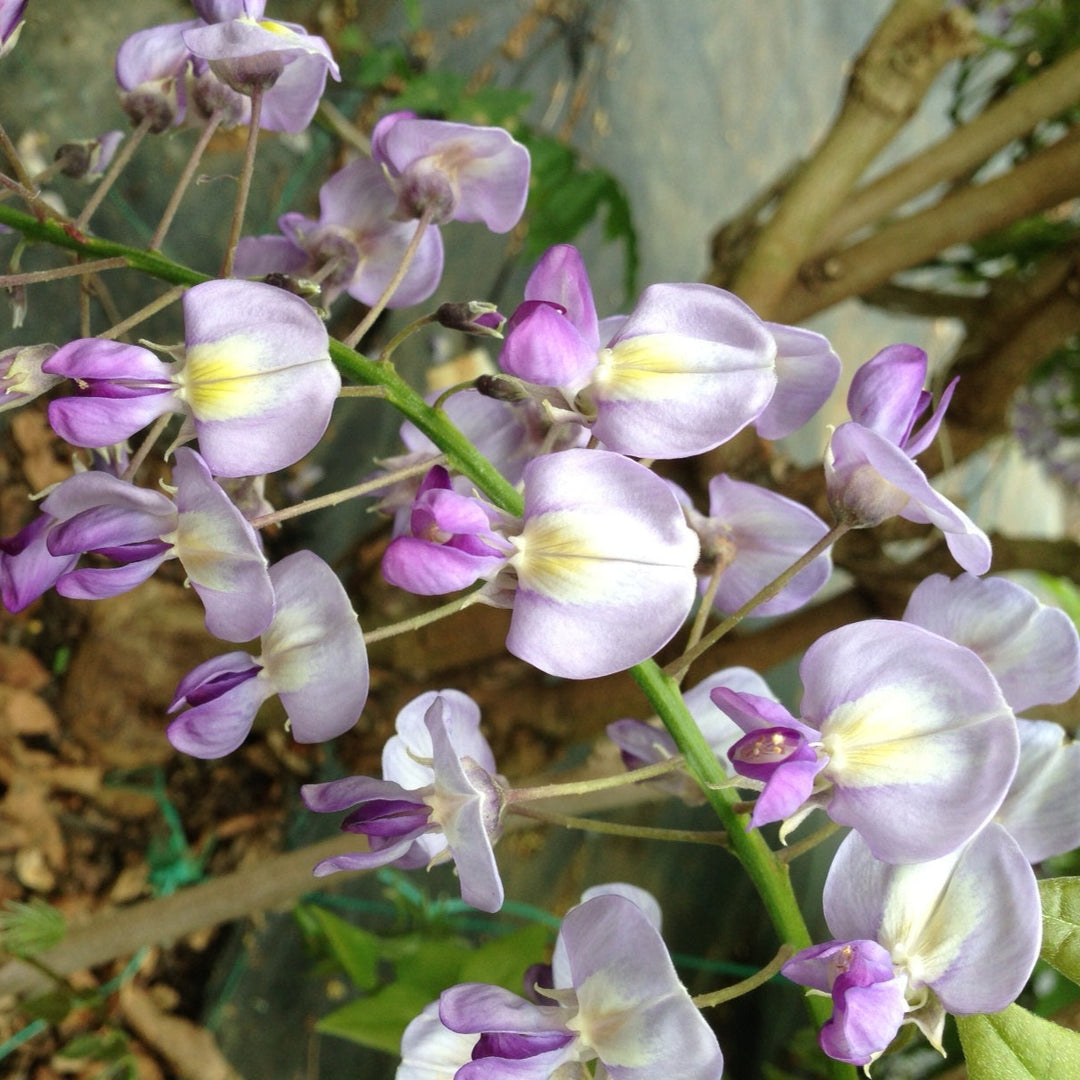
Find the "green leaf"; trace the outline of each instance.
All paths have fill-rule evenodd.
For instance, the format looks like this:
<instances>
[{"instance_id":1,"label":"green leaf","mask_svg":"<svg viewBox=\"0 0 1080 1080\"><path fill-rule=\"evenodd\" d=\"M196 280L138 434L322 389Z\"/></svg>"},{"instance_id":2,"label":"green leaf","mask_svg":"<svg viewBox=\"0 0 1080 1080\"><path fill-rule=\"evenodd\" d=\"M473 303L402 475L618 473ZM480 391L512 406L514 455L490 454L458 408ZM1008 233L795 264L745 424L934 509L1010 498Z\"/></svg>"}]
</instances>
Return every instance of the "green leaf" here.
<instances>
[{"instance_id":1,"label":"green leaf","mask_svg":"<svg viewBox=\"0 0 1080 1080\"><path fill-rule=\"evenodd\" d=\"M363 1045L391 1053L398 1053L404 1029L436 996L421 988L405 983L395 983L385 987L369 997L358 999L336 1010L318 1022L315 1029L321 1033L338 1036Z\"/></svg>"},{"instance_id":2,"label":"green leaf","mask_svg":"<svg viewBox=\"0 0 1080 1080\"><path fill-rule=\"evenodd\" d=\"M376 966L381 952L380 940L367 931L355 926L317 905L305 905L305 914L313 918L333 955L343 967L350 979L359 990L366 991L374 989L378 983Z\"/></svg>"},{"instance_id":3,"label":"green leaf","mask_svg":"<svg viewBox=\"0 0 1080 1080\"><path fill-rule=\"evenodd\" d=\"M1015 1004L998 1013L957 1018L957 1024L967 1063L969 1080L1063 1080L1067 1077L1080 1077L1080 1034L1038 1017Z\"/></svg>"},{"instance_id":4,"label":"green leaf","mask_svg":"<svg viewBox=\"0 0 1080 1080\"><path fill-rule=\"evenodd\" d=\"M56 989L23 1002L20 1006L20 1011L32 1020L41 1019L52 1025L57 1025L61 1023L77 1004L79 1000L68 990Z\"/></svg>"},{"instance_id":5,"label":"green leaf","mask_svg":"<svg viewBox=\"0 0 1080 1080\"><path fill-rule=\"evenodd\" d=\"M1074 982L1080 983L1080 877L1050 879L1039 882L1039 887L1043 912L1043 937L1041 956L1053 967Z\"/></svg>"},{"instance_id":6,"label":"green leaf","mask_svg":"<svg viewBox=\"0 0 1080 1080\"><path fill-rule=\"evenodd\" d=\"M457 938L445 938L436 940L424 939L418 935L411 938L408 948L396 952L395 975L398 982L410 984L427 992L427 1000L433 1000L445 988L463 980L460 975L463 962L470 954L469 946ZM395 944L401 943L401 939L396 939Z\"/></svg>"},{"instance_id":7,"label":"green leaf","mask_svg":"<svg viewBox=\"0 0 1080 1080\"><path fill-rule=\"evenodd\" d=\"M549 930L541 924L530 924L514 932L497 938L472 951L464 958L458 978L459 982L482 982L501 986L518 994L523 992L522 977L528 967L545 957L550 938Z\"/></svg>"}]
</instances>

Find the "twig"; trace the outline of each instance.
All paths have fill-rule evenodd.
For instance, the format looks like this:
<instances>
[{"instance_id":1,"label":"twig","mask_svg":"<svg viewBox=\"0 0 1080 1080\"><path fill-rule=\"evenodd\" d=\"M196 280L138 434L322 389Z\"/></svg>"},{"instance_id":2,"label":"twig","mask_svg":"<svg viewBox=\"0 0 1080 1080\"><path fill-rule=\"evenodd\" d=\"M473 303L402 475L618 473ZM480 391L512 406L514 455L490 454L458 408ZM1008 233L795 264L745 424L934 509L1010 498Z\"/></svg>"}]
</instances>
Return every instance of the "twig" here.
<instances>
[{"instance_id":1,"label":"twig","mask_svg":"<svg viewBox=\"0 0 1080 1080\"><path fill-rule=\"evenodd\" d=\"M870 238L828 258L826 275L807 267L773 314L780 321L797 323L812 314L882 284L898 272L921 264L951 245L965 243L1080 194L1080 132L1074 132L1002 176L981 185L961 190L930 208L889 225Z\"/></svg>"},{"instance_id":2,"label":"twig","mask_svg":"<svg viewBox=\"0 0 1080 1080\"><path fill-rule=\"evenodd\" d=\"M1080 54L1079 50L1071 53L1027 82L1017 87L966 125L870 184L856 190L840 207L819 236L815 248L816 253L825 252L860 228L875 223L916 196L940 183L954 179L980 165L1008 143L1031 130L1040 120L1051 119L1080 100Z\"/></svg>"},{"instance_id":3,"label":"twig","mask_svg":"<svg viewBox=\"0 0 1080 1080\"><path fill-rule=\"evenodd\" d=\"M896 0L855 65L842 108L829 133L780 201L773 216L762 229L750 253L733 282L732 289L765 318L773 318L806 256L814 249L819 232L834 215L860 176L912 115L939 71L949 61L970 52L975 42L973 17L963 8L943 9L943 0Z\"/></svg>"}]
</instances>

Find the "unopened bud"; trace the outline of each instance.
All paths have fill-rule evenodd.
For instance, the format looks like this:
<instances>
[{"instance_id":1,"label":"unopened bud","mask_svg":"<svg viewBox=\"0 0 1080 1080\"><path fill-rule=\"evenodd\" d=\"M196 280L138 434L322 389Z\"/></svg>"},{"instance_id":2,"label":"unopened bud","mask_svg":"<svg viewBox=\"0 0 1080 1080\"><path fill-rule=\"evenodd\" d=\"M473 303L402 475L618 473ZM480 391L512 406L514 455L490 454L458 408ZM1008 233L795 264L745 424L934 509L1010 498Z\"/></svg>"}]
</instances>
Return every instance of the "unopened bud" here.
<instances>
[{"instance_id":1,"label":"unopened bud","mask_svg":"<svg viewBox=\"0 0 1080 1080\"><path fill-rule=\"evenodd\" d=\"M485 374L477 377L474 383L476 390L482 395L498 400L513 403L524 401L530 399L531 395L518 379L504 374Z\"/></svg>"},{"instance_id":2,"label":"unopened bud","mask_svg":"<svg viewBox=\"0 0 1080 1080\"><path fill-rule=\"evenodd\" d=\"M502 339L502 329L507 319L497 311L496 305L482 301L466 301L464 302L448 302L440 305L435 314L436 320L439 324L449 329L471 334Z\"/></svg>"}]
</instances>

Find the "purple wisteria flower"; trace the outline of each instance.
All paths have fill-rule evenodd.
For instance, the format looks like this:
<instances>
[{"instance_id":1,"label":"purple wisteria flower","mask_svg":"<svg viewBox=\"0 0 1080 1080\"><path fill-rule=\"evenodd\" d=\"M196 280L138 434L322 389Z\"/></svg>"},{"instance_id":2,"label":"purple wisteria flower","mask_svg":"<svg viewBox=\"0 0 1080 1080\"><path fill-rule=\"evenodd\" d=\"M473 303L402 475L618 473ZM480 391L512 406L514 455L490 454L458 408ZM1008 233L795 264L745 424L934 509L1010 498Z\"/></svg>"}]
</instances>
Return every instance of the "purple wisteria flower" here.
<instances>
[{"instance_id":1,"label":"purple wisteria flower","mask_svg":"<svg viewBox=\"0 0 1080 1080\"><path fill-rule=\"evenodd\" d=\"M64 162L60 171L66 176L86 181L93 181L101 178L107 169L125 137L124 131L110 130L93 139L83 140L75 140L62 144L57 150L54 156L55 160Z\"/></svg>"},{"instance_id":2,"label":"purple wisteria flower","mask_svg":"<svg viewBox=\"0 0 1080 1080\"><path fill-rule=\"evenodd\" d=\"M690 525L700 539L702 555L698 566L700 589L704 594L714 573L720 574L713 602L714 609L727 613L737 611L827 534L828 526L809 509L790 499L752 483L736 480L721 474L709 481L709 515L698 514L687 494L673 485ZM753 609L754 616L780 615L793 611L807 603L826 584L832 571L831 554L826 550L798 574L778 595Z\"/></svg>"},{"instance_id":3,"label":"purple wisteria flower","mask_svg":"<svg viewBox=\"0 0 1080 1080\"><path fill-rule=\"evenodd\" d=\"M506 647L512 653L546 672L568 678L593 678L626 668L652 655L667 642L683 622L693 604L698 544L668 486L648 469L620 455L604 451L574 449L535 459L524 468L524 516L521 523L498 520L498 513L480 501L449 490L441 472L416 500L411 535L393 539L384 556L383 574L393 584L429 594L459 590L480 579L488 580L484 598L489 604L514 607Z\"/></svg>"},{"instance_id":4,"label":"purple wisteria flower","mask_svg":"<svg viewBox=\"0 0 1080 1080\"><path fill-rule=\"evenodd\" d=\"M195 6L204 22L181 33L184 45L193 57L206 62L214 76L237 93L248 95L257 90L264 92L259 126L267 130L297 132L304 130L311 122L324 89L327 73L340 82L340 71L325 40L307 33L303 26L264 19L265 0L195 0Z\"/></svg>"},{"instance_id":5,"label":"purple wisteria flower","mask_svg":"<svg viewBox=\"0 0 1080 1080\"><path fill-rule=\"evenodd\" d=\"M934 490L913 459L930 445L936 436L955 387L956 379L946 388L935 411L916 434L913 427L931 405L931 393L922 389L927 369L927 353L912 345L894 345L882 350L856 372L848 396L848 409L853 421L840 425L832 434L825 462L828 496L836 518L857 528L874 526L895 515L920 524L932 524L941 529L953 558L972 574L984 574L991 564L991 550L988 538L958 507Z\"/></svg>"},{"instance_id":6,"label":"purple wisteria flower","mask_svg":"<svg viewBox=\"0 0 1080 1080\"><path fill-rule=\"evenodd\" d=\"M370 159L357 159L334 174L319 190L320 215L317 221L295 212L285 213L277 223L283 235L245 237L238 246L234 271L240 276L255 277L277 272L317 278L322 283L324 303L329 304L344 291L364 304L374 305L395 274L416 228L412 224L391 219L398 201L381 168ZM427 229L403 279L386 306L393 308L411 306L428 298L438 285L443 265L443 243L437 227Z\"/></svg>"},{"instance_id":7,"label":"purple wisteria flower","mask_svg":"<svg viewBox=\"0 0 1080 1080\"><path fill-rule=\"evenodd\" d=\"M159 134L172 125L183 123L187 109L187 77L191 70L192 58L183 41L183 32L203 25L200 19L143 29L128 37L118 49L115 65L115 75L120 91L121 106L136 125L148 116L152 119L151 131Z\"/></svg>"},{"instance_id":8,"label":"purple wisteria flower","mask_svg":"<svg viewBox=\"0 0 1080 1080\"><path fill-rule=\"evenodd\" d=\"M1020 849L1003 828L993 822L957 851L933 861L901 866L888 865L876 860L858 834L847 837L835 856L823 893L826 923L837 940L801 951L781 969L790 980L834 997L834 1015L818 1035L823 1050L833 1058L859 1065L869 1064L887 1048L902 1022L914 1022L940 1051L945 1012L961 1015L998 1012L1015 1000L1025 985L1039 953L1041 934L1041 908L1036 880Z\"/></svg>"},{"instance_id":9,"label":"purple wisteria flower","mask_svg":"<svg viewBox=\"0 0 1080 1080\"><path fill-rule=\"evenodd\" d=\"M718 687L775 700L771 690L760 674L747 667L732 667L718 671L683 693L684 703L708 744L730 775L735 775L726 753L743 735L741 729L712 703L711 692ZM606 734L619 748L623 763L627 769L632 770L671 759L679 754L675 741L663 727L635 719L621 719L608 724ZM697 805L706 801L699 786L687 773L680 771L647 781L668 791L690 805Z\"/></svg>"},{"instance_id":10,"label":"purple wisteria flower","mask_svg":"<svg viewBox=\"0 0 1080 1080\"><path fill-rule=\"evenodd\" d=\"M493 912L501 907L504 894L492 848L502 829L503 788L490 747L479 730L480 716L478 705L460 691L447 690L422 694L397 715L397 735L383 747L383 780L357 776L301 788L306 807L315 812L338 812L352 808L341 826L342 830L368 836L370 851L330 857L315 866L316 877L342 870L364 870L390 864L407 870L453 860L461 883L462 898L477 909Z\"/></svg>"},{"instance_id":11,"label":"purple wisteria flower","mask_svg":"<svg viewBox=\"0 0 1080 1080\"><path fill-rule=\"evenodd\" d=\"M79 554L53 556L47 547L48 533L56 522L49 514L40 513L14 535L0 540L0 600L6 610L13 613L21 611L55 585L62 575L73 569L79 558Z\"/></svg>"},{"instance_id":12,"label":"purple wisteria flower","mask_svg":"<svg viewBox=\"0 0 1080 1080\"><path fill-rule=\"evenodd\" d=\"M1017 766L1019 744L1015 719L987 666L971 651L909 623L871 620L842 627L823 636L806 653L799 669L804 688L800 721L774 701L721 688L712 691L712 701L748 734L728 751L737 773L763 785L751 818L751 827L787 819L782 836L816 807L823 807L834 821L858 830L877 858L895 864L935 859L956 850L988 821L1003 801Z\"/></svg>"},{"instance_id":13,"label":"purple wisteria flower","mask_svg":"<svg viewBox=\"0 0 1080 1080\"><path fill-rule=\"evenodd\" d=\"M58 350L52 343L32 346L18 346L0 351L0 412L17 407L41 395L62 381L61 376L48 374L42 370L42 364Z\"/></svg>"},{"instance_id":14,"label":"purple wisteria flower","mask_svg":"<svg viewBox=\"0 0 1080 1080\"><path fill-rule=\"evenodd\" d=\"M395 1080L452 1080L457 1070L471 1059L472 1051L478 1040L478 1035L464 1035L451 1031L443 1025L439 1017L439 1001L434 1001L424 1008L422 1012L408 1024L402 1037L401 1050L401 1061L395 1073Z\"/></svg>"},{"instance_id":15,"label":"purple wisteria flower","mask_svg":"<svg viewBox=\"0 0 1080 1080\"><path fill-rule=\"evenodd\" d=\"M1072 620L1062 610L1044 605L1024 587L1005 578L979 578L965 573L952 580L940 574L927 577L913 592L903 616L904 621L919 625L974 651L993 673L1009 705L1018 713L1038 704L1056 704L1069 700L1080 688L1080 637Z\"/></svg>"},{"instance_id":16,"label":"purple wisteria flower","mask_svg":"<svg viewBox=\"0 0 1080 1080\"><path fill-rule=\"evenodd\" d=\"M444 1027L461 1034L480 1034L470 1060L453 1074L455 1080L546 1080L552 1076L584 1077L587 1063L595 1061L614 1080L651 1080L667 1074L685 1080L719 1080L724 1063L716 1038L678 978L660 934L646 913L626 896L608 892L593 897L568 912L563 921L555 951L554 987L542 989L543 996L556 1004L536 1004L499 987L476 983L452 986L440 998L439 1015Z\"/></svg>"},{"instance_id":17,"label":"purple wisteria flower","mask_svg":"<svg viewBox=\"0 0 1080 1080\"><path fill-rule=\"evenodd\" d=\"M1020 757L1016 774L1005 798L994 819L1004 827L1018 844L1029 862L1036 863L1055 855L1071 851L1080 846L1080 800L1076 797L1080 789L1080 745L1067 735L1061 725L1050 721L1019 719Z\"/></svg>"},{"instance_id":18,"label":"purple wisteria flower","mask_svg":"<svg viewBox=\"0 0 1080 1080\"><path fill-rule=\"evenodd\" d=\"M259 636L268 626L275 610L273 589L257 535L213 479L204 460L188 447L177 450L172 480L176 486L175 502L161 492L137 487L105 472L81 472L60 483L42 503L42 511L55 520L44 536L49 553L59 558L95 553L116 564L110 567L92 566L72 569L60 575L55 584L61 595L78 599L96 599L118 595L142 583L167 559L178 558L205 607L207 628L217 637L229 641L247 641Z\"/></svg>"},{"instance_id":19,"label":"purple wisteria flower","mask_svg":"<svg viewBox=\"0 0 1080 1080\"><path fill-rule=\"evenodd\" d=\"M841 375L841 361L828 340L821 334L799 327L767 322L765 326L775 339L777 350L775 363L777 380L776 389L768 404L754 421L755 429L762 438L773 440L785 437L802 427L827 402Z\"/></svg>"},{"instance_id":20,"label":"purple wisteria flower","mask_svg":"<svg viewBox=\"0 0 1080 1080\"><path fill-rule=\"evenodd\" d=\"M561 244L543 256L525 286L525 301L509 320L499 365L509 374L536 385L551 388L548 407L554 419L587 425L605 447L623 454L663 459L695 455L719 445L760 416L776 390L776 340L757 316L733 294L702 284L659 284L646 289L629 317L599 322L583 261L575 248Z\"/></svg>"},{"instance_id":21,"label":"purple wisteria flower","mask_svg":"<svg viewBox=\"0 0 1080 1080\"><path fill-rule=\"evenodd\" d=\"M503 233L515 227L524 210L528 192L530 169L529 152L503 129L418 118L412 112L402 111L383 116L372 132L372 159L385 169L398 200L398 213L406 220L428 213L434 225L453 220L484 223L492 232Z\"/></svg>"},{"instance_id":22,"label":"purple wisteria flower","mask_svg":"<svg viewBox=\"0 0 1080 1080\"><path fill-rule=\"evenodd\" d=\"M24 22L24 16L29 0L0 0L0 57L4 56L15 47Z\"/></svg>"},{"instance_id":23,"label":"purple wisteria flower","mask_svg":"<svg viewBox=\"0 0 1080 1080\"><path fill-rule=\"evenodd\" d=\"M368 694L368 662L363 637L350 601L336 574L311 551L298 551L269 568L269 577L274 590L275 616L262 634L260 656L237 651L196 666L179 684L169 714L185 709L168 727L168 739L179 751L201 758L218 758L238 748L249 733L260 705L275 694L280 696L292 735L299 743L316 743L336 738L357 723Z\"/></svg>"},{"instance_id":24,"label":"purple wisteria flower","mask_svg":"<svg viewBox=\"0 0 1080 1080\"><path fill-rule=\"evenodd\" d=\"M215 475L237 477L277 471L296 462L316 445L325 431L342 382L329 356L327 331L316 313L302 299L268 285L236 280L215 280L192 287L184 296L185 346L179 364L166 364L145 348L97 339L77 339L58 350L41 368L48 373L76 380L76 394L50 403L49 422L61 437L77 446L99 447L123 441L161 415L178 411L186 416L177 443L198 437L200 452Z\"/></svg>"}]
</instances>

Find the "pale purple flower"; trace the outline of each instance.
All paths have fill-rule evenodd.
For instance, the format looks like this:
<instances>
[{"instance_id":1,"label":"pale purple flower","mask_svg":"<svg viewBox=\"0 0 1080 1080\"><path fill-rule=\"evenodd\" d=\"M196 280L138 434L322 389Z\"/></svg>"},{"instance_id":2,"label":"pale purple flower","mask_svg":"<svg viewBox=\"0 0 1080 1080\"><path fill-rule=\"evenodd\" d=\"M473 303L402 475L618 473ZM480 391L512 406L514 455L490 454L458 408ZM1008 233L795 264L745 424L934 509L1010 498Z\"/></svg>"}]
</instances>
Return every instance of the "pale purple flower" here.
<instances>
[{"instance_id":1,"label":"pale purple flower","mask_svg":"<svg viewBox=\"0 0 1080 1080\"><path fill-rule=\"evenodd\" d=\"M994 819L1002 825L1017 842L1029 862L1036 863L1080 847L1080 744L1069 738L1059 724L1050 721L1019 719L1020 756L1017 771L1007 794Z\"/></svg>"},{"instance_id":2,"label":"pale purple flower","mask_svg":"<svg viewBox=\"0 0 1080 1080\"><path fill-rule=\"evenodd\" d=\"M933 524L943 531L950 552L963 568L974 574L983 574L990 566L991 552L988 537L958 507L934 490L913 459L934 441L956 384L956 379L947 387L933 413L916 434L914 427L931 403L931 393L922 389L927 369L926 352L911 345L893 345L881 351L856 372L847 399L852 422L841 424L832 434L825 462L828 497L837 519L857 528L872 527L895 515L920 524Z\"/></svg>"},{"instance_id":3,"label":"pale purple flower","mask_svg":"<svg viewBox=\"0 0 1080 1080\"><path fill-rule=\"evenodd\" d=\"M0 351L0 412L17 407L41 395L62 381L62 377L44 372L42 366L58 349L52 343L32 346L17 346Z\"/></svg>"},{"instance_id":4,"label":"pale purple flower","mask_svg":"<svg viewBox=\"0 0 1080 1080\"><path fill-rule=\"evenodd\" d=\"M63 161L61 172L70 178L91 181L100 179L110 164L125 136L123 132L118 130L111 130L91 140L80 140L64 143L57 150L54 156L57 161Z\"/></svg>"},{"instance_id":5,"label":"pale purple flower","mask_svg":"<svg viewBox=\"0 0 1080 1080\"><path fill-rule=\"evenodd\" d=\"M329 304L344 291L367 306L375 304L397 271L416 226L391 218L398 201L382 170L373 160L360 158L340 169L319 189L320 213L318 222L296 212L285 213L278 222L282 235L243 238L237 248L235 273L252 278L275 272L306 276L320 274L324 301ZM387 304L391 308L411 306L428 298L438 285L443 265L443 243L438 228L427 229L402 281Z\"/></svg>"},{"instance_id":6,"label":"pale purple flower","mask_svg":"<svg viewBox=\"0 0 1080 1080\"><path fill-rule=\"evenodd\" d=\"M528 193L530 162L528 151L502 128L484 127L438 120L420 119L410 112L395 112L380 119L372 133L372 159L384 168L397 195L399 213L404 219L417 218L427 211L434 225L449 221L482 222L493 232L505 233L515 226L523 213Z\"/></svg>"},{"instance_id":7,"label":"pale purple flower","mask_svg":"<svg viewBox=\"0 0 1080 1080\"><path fill-rule=\"evenodd\" d=\"M79 557L79 553L59 556L52 555L47 546L48 531L56 522L49 514L40 513L15 535L0 540L0 600L8 612L20 612L55 584L60 577L74 567Z\"/></svg>"},{"instance_id":8,"label":"pale purple flower","mask_svg":"<svg viewBox=\"0 0 1080 1080\"><path fill-rule=\"evenodd\" d=\"M0 57L4 56L14 48L24 23L24 16L29 0L0 0Z\"/></svg>"},{"instance_id":9,"label":"pale purple flower","mask_svg":"<svg viewBox=\"0 0 1080 1080\"><path fill-rule=\"evenodd\" d=\"M191 68L192 58L183 40L183 32L203 25L200 19L153 27L138 31L123 42L117 52L115 71L122 107L137 125L146 117L152 118L151 132L159 133L184 120L187 106L186 80Z\"/></svg>"},{"instance_id":10,"label":"pale purple flower","mask_svg":"<svg viewBox=\"0 0 1080 1080\"><path fill-rule=\"evenodd\" d=\"M825 921L837 940L802 951L784 965L783 973L793 981L834 996L834 1017L820 1032L821 1047L834 1058L866 1066L884 1051L904 1021L916 1023L939 1051L945 1012L957 1015L998 1012L1013 1002L1027 983L1040 949L1041 909L1036 880L1022 852L1005 830L993 822L957 851L933 861L901 866L889 865L876 860L858 834L849 835L838 850L824 888Z\"/></svg>"},{"instance_id":11,"label":"pale purple flower","mask_svg":"<svg viewBox=\"0 0 1080 1080\"><path fill-rule=\"evenodd\" d=\"M138 487L102 472L78 473L59 484L42 503L42 511L56 520L45 536L49 553L58 557L97 553L115 564L109 567L94 566L71 569L60 576L55 586L61 595L82 600L116 596L142 583L167 559L178 558L205 608L207 627L216 637L230 641L247 641L259 636L269 624L274 610L273 590L257 535L215 482L201 456L189 448L177 449L172 481L176 486L175 501L158 491Z\"/></svg>"},{"instance_id":12,"label":"pale purple flower","mask_svg":"<svg viewBox=\"0 0 1080 1080\"><path fill-rule=\"evenodd\" d=\"M1043 604L1023 586L1004 578L979 578L965 573L952 580L938 573L923 580L912 594L902 619L919 625L974 651L993 673L1008 703L1017 713L1039 704L1056 704L1069 700L1080 688L1080 637L1072 620L1061 610Z\"/></svg>"},{"instance_id":13,"label":"pale purple flower","mask_svg":"<svg viewBox=\"0 0 1080 1080\"><path fill-rule=\"evenodd\" d=\"M162 414L183 412L186 421L176 442L198 437L200 452L216 476L237 477L273 472L296 462L316 445L327 428L341 378L329 357L327 331L316 313L302 299L268 285L238 280L215 280L195 286L184 294L185 342L182 359L176 365L164 363L146 348L98 339L79 339L62 347L42 367L46 372L75 379L76 394L50 403L49 421L60 436L74 445L96 447L123 441Z\"/></svg>"},{"instance_id":14,"label":"pale purple flower","mask_svg":"<svg viewBox=\"0 0 1080 1080\"><path fill-rule=\"evenodd\" d=\"M700 539L702 554L698 567L700 590L704 593L718 567L721 571L712 606L725 614L737 611L826 535L829 527L808 508L784 496L748 482L736 480L722 474L709 481L709 516L698 513L686 493L672 485L684 508L688 523ZM788 613L805 605L827 582L832 571L831 554L826 550L792 579L778 595L753 609L753 616L768 616Z\"/></svg>"},{"instance_id":15,"label":"pale purple flower","mask_svg":"<svg viewBox=\"0 0 1080 1080\"><path fill-rule=\"evenodd\" d=\"M273 618L261 636L259 656L236 652L207 661L190 672L179 684L169 714L185 709L169 726L167 736L176 749L200 758L218 758L238 748L249 732L261 705L272 696L279 695L293 737L300 743L324 742L342 734L356 723L366 701L368 689L368 661L362 633L347 595L336 574L311 551L298 551L268 569L276 603Z\"/></svg>"},{"instance_id":16,"label":"pale purple flower","mask_svg":"<svg viewBox=\"0 0 1080 1080\"><path fill-rule=\"evenodd\" d=\"M248 4L241 10L235 3L203 4L198 10L215 20L184 31L182 35L184 45L194 57L206 61L215 76L238 93L249 95L257 88L264 93L259 127L267 130L297 132L304 130L311 122L324 89L327 73L340 82L340 71L325 40L307 33L302 26L263 19L259 4ZM233 10L242 12L230 17Z\"/></svg>"},{"instance_id":17,"label":"pale purple flower","mask_svg":"<svg viewBox=\"0 0 1080 1080\"><path fill-rule=\"evenodd\" d=\"M538 263L525 287L525 301L509 320L499 364L504 371L530 383L552 388L549 400L553 418L586 425L607 448L627 455L666 459L699 454L726 441L763 412L776 391L776 340L759 318L734 295L711 286L691 283L654 285L645 290L630 316L599 323L585 267L575 247L563 245L551 249Z\"/></svg>"},{"instance_id":18,"label":"pale purple flower","mask_svg":"<svg viewBox=\"0 0 1080 1080\"><path fill-rule=\"evenodd\" d=\"M777 379L776 389L766 408L755 418L754 425L760 437L773 440L788 436L804 425L827 401L838 381L841 371L841 361L825 336L803 328L767 322L765 326L775 339L777 348L775 364Z\"/></svg>"},{"instance_id":19,"label":"pale purple flower","mask_svg":"<svg viewBox=\"0 0 1080 1080\"><path fill-rule=\"evenodd\" d=\"M459 494L453 488L448 471L443 466L434 466L423 480L412 503L409 533L395 538L387 548L382 561L382 575L391 584L420 595L436 595L465 588L482 578L494 577L506 563L514 548L497 529L504 519L498 511L478 498Z\"/></svg>"},{"instance_id":20,"label":"pale purple flower","mask_svg":"<svg viewBox=\"0 0 1080 1080\"><path fill-rule=\"evenodd\" d=\"M535 459L524 468L524 515L521 523L503 520L485 502L451 491L444 473L438 473L413 506L411 535L396 537L384 554L383 573L392 584L427 593L460 589L481 579L489 582L483 599L498 606L513 606L507 650L544 671L567 678L592 678L624 669L652 655L674 635L693 605L698 544L668 486L648 469L620 455L604 451L573 449Z\"/></svg>"},{"instance_id":21,"label":"pale purple flower","mask_svg":"<svg viewBox=\"0 0 1080 1080\"><path fill-rule=\"evenodd\" d=\"M1017 766L1019 745L1015 719L990 671L973 652L908 623L873 620L849 625L823 635L806 653L799 669L804 688L800 721L776 702L720 688L712 691L712 701L748 734L728 751L737 773L765 786L751 816L751 826L786 820L785 833L815 807L823 807L834 821L858 830L878 859L899 864L937 858L957 849L988 821L1003 801Z\"/></svg>"},{"instance_id":22,"label":"pale purple flower","mask_svg":"<svg viewBox=\"0 0 1080 1080\"><path fill-rule=\"evenodd\" d=\"M658 929L636 903L622 895L607 892L588 899L565 915L555 949L554 988L545 988L542 995L556 1004L536 1004L498 987L475 983L458 985L442 993L438 1016L448 1029L464 1034L480 1034L470 1060L455 1073L455 1080L548 1080L551 1076L576 1075L592 1060L614 1080L652 1080L665 1075L687 1080L718 1080L724 1066L717 1039L679 980Z\"/></svg>"},{"instance_id":23,"label":"pale purple flower","mask_svg":"<svg viewBox=\"0 0 1080 1080\"><path fill-rule=\"evenodd\" d=\"M472 1051L478 1040L477 1035L462 1035L445 1027L439 1018L439 1001L427 1005L420 1014L408 1024L402 1037L401 1050L401 1061L395 1073L395 1080L453 1080L457 1070L471 1059Z\"/></svg>"},{"instance_id":24,"label":"pale purple flower","mask_svg":"<svg viewBox=\"0 0 1080 1080\"><path fill-rule=\"evenodd\" d=\"M743 735L741 729L712 703L711 691L719 687L775 700L772 691L758 673L747 667L732 667L718 671L683 693L684 703L708 744L730 776L735 774L726 753ZM619 748L624 766L630 770L657 763L677 756L679 751L670 733L656 723L648 723L633 719L621 719L608 724L605 732ZM647 782L670 792L690 805L698 805L706 801L699 785L682 770L671 774L659 776Z\"/></svg>"},{"instance_id":25,"label":"pale purple flower","mask_svg":"<svg viewBox=\"0 0 1080 1080\"><path fill-rule=\"evenodd\" d=\"M481 910L495 912L502 906L503 890L492 848L501 831L504 800L501 778L497 776L492 751L479 730L480 713L474 701L456 690L424 693L403 709L396 720L398 734L383 747L383 780L359 776L304 787L300 790L307 809L319 812L339 812L353 807L340 828L369 837L369 851L330 857L315 866L316 877L342 870L363 870L390 864L408 870L453 859L460 879L463 900Z\"/></svg>"}]
</instances>

